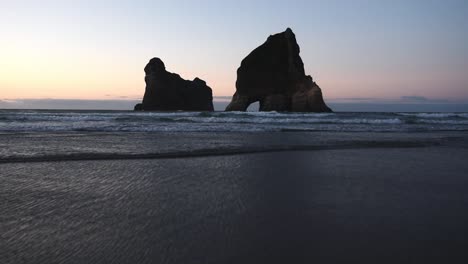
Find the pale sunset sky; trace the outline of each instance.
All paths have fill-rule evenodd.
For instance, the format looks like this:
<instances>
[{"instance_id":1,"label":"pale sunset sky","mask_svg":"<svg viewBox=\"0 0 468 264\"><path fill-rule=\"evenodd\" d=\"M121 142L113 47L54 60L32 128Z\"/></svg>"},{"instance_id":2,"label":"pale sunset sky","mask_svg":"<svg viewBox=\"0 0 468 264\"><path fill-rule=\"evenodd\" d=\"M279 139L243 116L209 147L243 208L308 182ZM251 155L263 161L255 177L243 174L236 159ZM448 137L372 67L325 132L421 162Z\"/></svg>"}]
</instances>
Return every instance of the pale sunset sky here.
<instances>
[{"instance_id":1,"label":"pale sunset sky","mask_svg":"<svg viewBox=\"0 0 468 264\"><path fill-rule=\"evenodd\" d=\"M0 100L31 99L141 99L145 88L143 68L151 57L161 57L169 71L178 73L185 79L201 78L207 81L215 96L232 96L235 90L236 71L242 59L266 40L269 35L283 31L288 27L292 28L298 40L306 70L322 88L326 100L342 100L371 99L376 101L395 100L429 100L449 102L468 102L468 0L367 1L363 0L291 1L257 0L216 1L212 0L168 1L68 1L64 0L50 1L1 1L0 3Z\"/></svg>"}]
</instances>

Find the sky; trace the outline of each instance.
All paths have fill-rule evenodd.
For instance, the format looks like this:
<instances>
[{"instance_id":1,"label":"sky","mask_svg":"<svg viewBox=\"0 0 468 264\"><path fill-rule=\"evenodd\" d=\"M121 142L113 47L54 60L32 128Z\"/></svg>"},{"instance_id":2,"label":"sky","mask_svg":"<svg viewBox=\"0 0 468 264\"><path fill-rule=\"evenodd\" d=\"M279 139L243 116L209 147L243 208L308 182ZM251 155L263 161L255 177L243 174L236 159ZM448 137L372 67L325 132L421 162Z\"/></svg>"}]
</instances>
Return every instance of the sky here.
<instances>
[{"instance_id":1,"label":"sky","mask_svg":"<svg viewBox=\"0 0 468 264\"><path fill-rule=\"evenodd\" d=\"M184 79L203 78L211 88L216 98L230 97L235 91L236 71L242 59L264 42L269 35L283 31L288 27L292 28L301 47L301 54L306 70L321 87L326 101L334 103L361 103L384 104L389 102L435 104L448 103L459 104L468 102L468 0L440 0L386 1L364 0L290 1L258 0L216 1L212 0L172 1L84 1L47 1L0 0L0 106L17 101L58 100L141 100L145 88L143 68L152 57L161 57L169 71L179 73Z\"/></svg>"}]
</instances>

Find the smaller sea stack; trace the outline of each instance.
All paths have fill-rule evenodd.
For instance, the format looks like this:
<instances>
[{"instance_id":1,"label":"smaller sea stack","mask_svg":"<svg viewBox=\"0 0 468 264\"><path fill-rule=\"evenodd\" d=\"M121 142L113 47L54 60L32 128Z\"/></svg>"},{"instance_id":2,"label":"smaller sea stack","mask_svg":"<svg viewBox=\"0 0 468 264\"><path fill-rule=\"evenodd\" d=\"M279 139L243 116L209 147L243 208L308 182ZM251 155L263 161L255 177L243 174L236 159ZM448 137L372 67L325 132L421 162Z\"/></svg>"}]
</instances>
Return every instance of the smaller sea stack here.
<instances>
[{"instance_id":1,"label":"smaller sea stack","mask_svg":"<svg viewBox=\"0 0 468 264\"><path fill-rule=\"evenodd\" d=\"M192 81L182 79L178 74L167 72L162 60L158 58L152 58L144 69L146 74L145 78L146 86L143 102L135 106L135 110L142 111L214 111L213 103L212 90L203 80L196 78Z\"/></svg>"}]
</instances>

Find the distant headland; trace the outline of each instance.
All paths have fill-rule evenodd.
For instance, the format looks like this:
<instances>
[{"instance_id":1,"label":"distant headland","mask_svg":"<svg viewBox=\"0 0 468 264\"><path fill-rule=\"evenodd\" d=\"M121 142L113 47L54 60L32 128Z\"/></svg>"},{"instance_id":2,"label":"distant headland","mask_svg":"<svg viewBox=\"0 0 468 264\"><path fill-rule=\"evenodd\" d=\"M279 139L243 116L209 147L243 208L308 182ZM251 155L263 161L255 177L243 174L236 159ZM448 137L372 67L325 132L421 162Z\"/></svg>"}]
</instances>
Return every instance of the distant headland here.
<instances>
[{"instance_id":1,"label":"distant headland","mask_svg":"<svg viewBox=\"0 0 468 264\"><path fill-rule=\"evenodd\" d=\"M266 42L251 52L242 62L237 72L236 91L231 102L227 107L225 111L246 111L251 103L260 102L260 111L299 112L333 112L330 108L325 104L320 87L313 81L312 77L305 74L304 64L299 54L301 49L297 43L295 35L289 27L285 32L269 36ZM177 110L188 111L214 111L213 104L212 90L203 80L196 78L192 81L184 80L178 75L167 71L161 59L153 57L145 68L146 91L142 103L135 106L135 110L144 111L173 111Z\"/></svg>"}]
</instances>

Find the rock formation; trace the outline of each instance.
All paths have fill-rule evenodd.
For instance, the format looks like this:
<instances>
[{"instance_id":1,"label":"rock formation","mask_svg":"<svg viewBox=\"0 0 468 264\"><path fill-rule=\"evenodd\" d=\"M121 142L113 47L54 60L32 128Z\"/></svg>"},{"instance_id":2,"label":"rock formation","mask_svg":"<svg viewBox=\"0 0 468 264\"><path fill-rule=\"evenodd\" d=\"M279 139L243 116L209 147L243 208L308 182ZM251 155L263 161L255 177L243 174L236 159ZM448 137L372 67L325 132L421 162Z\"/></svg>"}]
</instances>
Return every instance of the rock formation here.
<instances>
[{"instance_id":1,"label":"rock formation","mask_svg":"<svg viewBox=\"0 0 468 264\"><path fill-rule=\"evenodd\" d=\"M175 111L179 110L186 111L214 111L213 102L212 91L210 87L206 85L206 82L196 77L193 81L184 80L177 74L171 73L167 71L163 62L158 58L152 58L144 69L146 74L145 79L146 85L146 89L142 104L137 104L134 110L143 111Z\"/></svg>"},{"instance_id":2,"label":"rock formation","mask_svg":"<svg viewBox=\"0 0 468 264\"><path fill-rule=\"evenodd\" d=\"M242 62L240 67L237 72L236 92L233 97L232 101L225 110L228 111L245 111L250 104L259 101L260 105L260 111L284 111L307 112L331 112L332 110L325 104L320 87L313 81L312 77L305 75L304 66L303 62L299 54L300 50L299 46L296 41L295 35L292 30L288 28L285 32L270 36L265 43L250 53Z\"/></svg>"}]
</instances>

